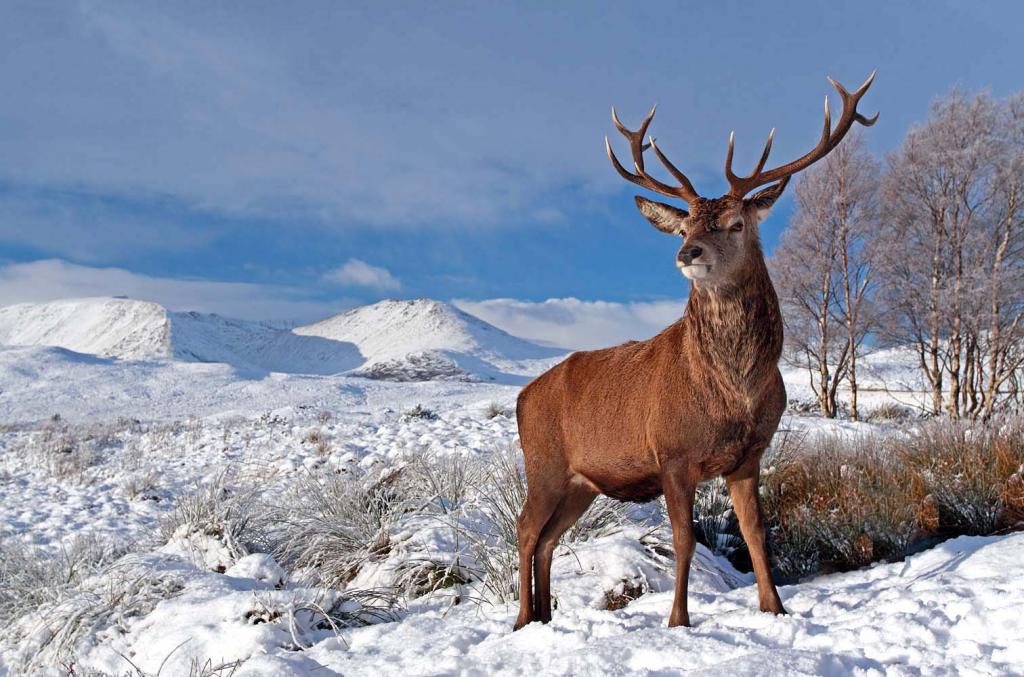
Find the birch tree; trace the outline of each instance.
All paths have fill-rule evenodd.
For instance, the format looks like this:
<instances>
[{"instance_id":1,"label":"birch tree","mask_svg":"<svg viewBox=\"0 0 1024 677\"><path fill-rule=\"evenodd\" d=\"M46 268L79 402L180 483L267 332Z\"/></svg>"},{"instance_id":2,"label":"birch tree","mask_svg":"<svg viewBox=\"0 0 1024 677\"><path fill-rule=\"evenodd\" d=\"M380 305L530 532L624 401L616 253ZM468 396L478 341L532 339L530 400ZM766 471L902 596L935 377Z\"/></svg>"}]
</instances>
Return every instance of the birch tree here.
<instances>
[{"instance_id":1,"label":"birch tree","mask_svg":"<svg viewBox=\"0 0 1024 677\"><path fill-rule=\"evenodd\" d=\"M859 136L850 136L825 161L806 171L795 188L796 212L774 256L773 267L781 301L786 309L786 332L791 362L807 368L823 416L834 417L838 411L838 392L844 381L850 388L851 417L858 418L856 361L872 322L869 307L871 273L867 244L871 236L877 210L878 167L873 158L864 150Z\"/></svg>"}]
</instances>

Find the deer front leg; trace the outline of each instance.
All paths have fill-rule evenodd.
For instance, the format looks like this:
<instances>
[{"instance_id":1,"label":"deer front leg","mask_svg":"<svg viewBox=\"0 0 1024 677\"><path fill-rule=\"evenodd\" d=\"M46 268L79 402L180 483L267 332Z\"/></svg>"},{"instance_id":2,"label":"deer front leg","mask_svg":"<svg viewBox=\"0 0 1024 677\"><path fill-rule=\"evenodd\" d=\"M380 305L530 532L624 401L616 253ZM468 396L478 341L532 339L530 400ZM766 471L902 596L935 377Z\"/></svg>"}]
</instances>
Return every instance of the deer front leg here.
<instances>
[{"instance_id":1,"label":"deer front leg","mask_svg":"<svg viewBox=\"0 0 1024 677\"><path fill-rule=\"evenodd\" d=\"M763 524L758 492L761 453L749 454L743 465L726 477L731 498L751 559L759 594L760 610L780 615L786 613L772 579L766 545L766 536Z\"/></svg>"},{"instance_id":2,"label":"deer front leg","mask_svg":"<svg viewBox=\"0 0 1024 677\"><path fill-rule=\"evenodd\" d=\"M693 506L696 483L684 473L673 472L666 475L663 480L663 490L672 530L676 564L675 594L668 624L669 627L683 626L687 628L690 624L687 603L689 571L696 544L693 522Z\"/></svg>"}]
</instances>

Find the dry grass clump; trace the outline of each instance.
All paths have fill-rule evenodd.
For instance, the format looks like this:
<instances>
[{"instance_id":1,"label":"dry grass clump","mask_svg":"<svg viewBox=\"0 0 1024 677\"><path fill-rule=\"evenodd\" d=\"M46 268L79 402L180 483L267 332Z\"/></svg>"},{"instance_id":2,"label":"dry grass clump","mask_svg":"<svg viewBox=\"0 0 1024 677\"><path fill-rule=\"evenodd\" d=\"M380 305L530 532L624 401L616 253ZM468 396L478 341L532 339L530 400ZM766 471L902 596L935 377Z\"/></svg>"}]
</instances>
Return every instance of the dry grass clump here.
<instances>
[{"instance_id":1,"label":"dry grass clump","mask_svg":"<svg viewBox=\"0 0 1024 677\"><path fill-rule=\"evenodd\" d=\"M224 471L211 482L197 486L196 493L180 498L175 509L161 524L161 533L165 540L196 535L215 539L224 545L233 560L252 553L264 551L266 541L265 526L256 491L251 487L241 485L231 471Z\"/></svg>"},{"instance_id":2,"label":"dry grass clump","mask_svg":"<svg viewBox=\"0 0 1024 677\"><path fill-rule=\"evenodd\" d=\"M802 576L823 570L850 569L880 560L896 560L906 556L921 541L964 534L981 535L1019 526L1024 518L1024 424L1017 420L973 428L949 422L931 422L905 434L859 438L823 437L799 451L779 449L766 457L762 486L763 505L777 566L785 576Z\"/></svg>"},{"instance_id":3,"label":"dry grass clump","mask_svg":"<svg viewBox=\"0 0 1024 677\"><path fill-rule=\"evenodd\" d=\"M315 583L331 588L342 588L354 578L364 563L384 559L390 550L390 529L409 498L402 489L401 472L397 471L379 478L364 477L338 474L301 476L279 505L269 507L266 518L273 531L271 551L277 561L292 571L305 573L315 579Z\"/></svg>"},{"instance_id":4,"label":"dry grass clump","mask_svg":"<svg viewBox=\"0 0 1024 677\"><path fill-rule=\"evenodd\" d=\"M468 505L468 518L464 521L460 536L466 543L475 565L471 572L473 577L481 581L484 592L495 602L509 602L519 598L517 520L526 498L527 484L522 465L522 453L518 443L512 443L494 453L482 471L474 498ZM627 505L602 496L598 498L588 510L563 536L562 543L580 543L598 537L617 533L628 522Z\"/></svg>"},{"instance_id":5,"label":"dry grass clump","mask_svg":"<svg viewBox=\"0 0 1024 677\"><path fill-rule=\"evenodd\" d=\"M648 592L649 588L645 581L631 581L627 579L623 579L613 589L605 591L603 608L607 610L619 610L624 608L634 601Z\"/></svg>"},{"instance_id":6,"label":"dry grass clump","mask_svg":"<svg viewBox=\"0 0 1024 677\"><path fill-rule=\"evenodd\" d=\"M159 486L159 479L157 473L151 469L144 469L124 475L119 481L121 487L131 501L140 500L161 500L155 491Z\"/></svg>"},{"instance_id":7,"label":"dry grass clump","mask_svg":"<svg viewBox=\"0 0 1024 677\"><path fill-rule=\"evenodd\" d=\"M728 557L744 546L737 519L733 509L726 482L723 478L716 478L699 486L695 495L693 515L696 539L717 554Z\"/></svg>"},{"instance_id":8,"label":"dry grass clump","mask_svg":"<svg viewBox=\"0 0 1024 677\"><path fill-rule=\"evenodd\" d=\"M498 402L490 402L484 410L484 416L489 419L500 417L512 418L515 414L514 408L504 406Z\"/></svg>"},{"instance_id":9,"label":"dry grass clump","mask_svg":"<svg viewBox=\"0 0 1024 677\"><path fill-rule=\"evenodd\" d=\"M906 422L919 417L918 413L912 409L894 402L885 402L869 410L866 416L867 421L876 423L893 422Z\"/></svg>"},{"instance_id":10,"label":"dry grass clump","mask_svg":"<svg viewBox=\"0 0 1024 677\"><path fill-rule=\"evenodd\" d=\"M401 420L405 421L417 419L433 421L439 419L438 414L434 411L419 404L417 404L401 416Z\"/></svg>"},{"instance_id":11,"label":"dry grass clump","mask_svg":"<svg viewBox=\"0 0 1024 677\"><path fill-rule=\"evenodd\" d=\"M518 444L510 444L493 454L488 465L483 468L479 479L471 518L460 531L475 563L474 577L481 581L484 589L495 602L509 602L518 599L518 556L517 519L526 498L526 478L521 464L522 454Z\"/></svg>"},{"instance_id":12,"label":"dry grass clump","mask_svg":"<svg viewBox=\"0 0 1024 677\"><path fill-rule=\"evenodd\" d=\"M58 418L50 422L30 438L26 455L38 467L52 477L59 480L82 480L86 471L97 463L99 458L95 439L89 439Z\"/></svg>"},{"instance_id":13,"label":"dry grass clump","mask_svg":"<svg viewBox=\"0 0 1024 677\"><path fill-rule=\"evenodd\" d=\"M73 665L74 657L83 642L93 641L103 631L125 632L130 621L151 611L156 604L180 592L182 584L175 576L156 571L147 564L96 538L80 537L53 554L26 546L6 543L0 549L0 621L7 630L3 641L15 649L9 655L13 674L42 674L45 666Z\"/></svg>"},{"instance_id":14,"label":"dry grass clump","mask_svg":"<svg viewBox=\"0 0 1024 677\"><path fill-rule=\"evenodd\" d=\"M93 537L77 537L54 553L48 554L36 548L8 539L0 544L0 623L5 627L29 611L45 604L59 601L86 577L123 554L108 544L103 543Z\"/></svg>"},{"instance_id":15,"label":"dry grass clump","mask_svg":"<svg viewBox=\"0 0 1024 677\"><path fill-rule=\"evenodd\" d=\"M330 439L321 429L311 429L304 437L302 441L313 446L316 452L321 458L329 455L331 451L331 444Z\"/></svg>"},{"instance_id":16,"label":"dry grass clump","mask_svg":"<svg viewBox=\"0 0 1024 677\"><path fill-rule=\"evenodd\" d=\"M464 508L470 495L480 484L485 474L485 468L478 460L464 453L436 453L425 450L417 450L407 455L404 460L405 464L402 470L407 488L411 494L427 502L430 507L444 514L453 514Z\"/></svg>"},{"instance_id":17,"label":"dry grass clump","mask_svg":"<svg viewBox=\"0 0 1024 677\"><path fill-rule=\"evenodd\" d=\"M254 594L253 605L242 617L248 625L275 624L291 639L289 649L293 651L307 650L319 641L332 635L344 642L339 633L342 628L360 627L376 623L393 621L397 619L395 611L400 606L398 601L386 591L341 591L325 589L298 589L290 592L287 596Z\"/></svg>"}]
</instances>

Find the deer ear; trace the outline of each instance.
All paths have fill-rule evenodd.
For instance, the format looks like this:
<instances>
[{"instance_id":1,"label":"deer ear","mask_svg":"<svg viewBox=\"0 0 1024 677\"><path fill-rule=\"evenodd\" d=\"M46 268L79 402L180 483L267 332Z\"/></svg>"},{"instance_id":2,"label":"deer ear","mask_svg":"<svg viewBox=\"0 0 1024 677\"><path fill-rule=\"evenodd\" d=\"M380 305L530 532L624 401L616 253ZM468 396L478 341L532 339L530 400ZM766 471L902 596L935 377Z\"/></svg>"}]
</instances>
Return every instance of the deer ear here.
<instances>
[{"instance_id":1,"label":"deer ear","mask_svg":"<svg viewBox=\"0 0 1024 677\"><path fill-rule=\"evenodd\" d=\"M784 191L788 182L788 177L756 193L751 197L745 200L746 205L753 209L757 223L763 222L774 204Z\"/></svg>"},{"instance_id":2,"label":"deer ear","mask_svg":"<svg viewBox=\"0 0 1024 677\"><path fill-rule=\"evenodd\" d=\"M687 211L665 204L653 201L640 196L635 196L636 203L641 214L646 217L655 228L665 233L677 235L685 229L685 221L689 215Z\"/></svg>"}]
</instances>

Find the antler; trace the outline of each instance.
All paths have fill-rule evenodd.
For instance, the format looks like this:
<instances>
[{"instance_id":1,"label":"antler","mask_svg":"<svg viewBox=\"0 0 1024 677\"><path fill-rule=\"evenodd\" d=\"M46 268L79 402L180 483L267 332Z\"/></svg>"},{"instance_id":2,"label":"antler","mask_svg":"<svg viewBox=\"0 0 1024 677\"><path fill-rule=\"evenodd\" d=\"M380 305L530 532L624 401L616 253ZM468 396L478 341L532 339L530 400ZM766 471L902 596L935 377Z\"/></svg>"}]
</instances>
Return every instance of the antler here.
<instances>
[{"instance_id":1,"label":"antler","mask_svg":"<svg viewBox=\"0 0 1024 677\"><path fill-rule=\"evenodd\" d=\"M725 166L725 173L730 185L730 194L737 197L742 197L759 186L786 179L824 157L839 144L855 122L865 126L872 126L878 119L877 113L871 118L866 118L856 110L858 102L871 85L875 76L875 71L852 95L839 83L829 77L829 81L836 89L842 98L843 110L835 129L831 129L831 122L828 97L825 98L824 127L820 141L815 148L805 155L793 161L775 168L762 172L763 167L769 156L775 130L770 132L762 154L752 174L745 177L736 176L732 170L732 164L734 145L734 134L730 134Z\"/></svg>"},{"instance_id":2,"label":"antler","mask_svg":"<svg viewBox=\"0 0 1024 677\"><path fill-rule=\"evenodd\" d=\"M616 157L606 136L606 151L614 167L622 177L642 187L665 196L679 198L687 202L693 201L699 197L687 177L670 162L657 147L654 138L649 138L649 144L643 144L643 139L656 111L656 104L644 119L637 131L630 131L620 121L613 106L612 119L616 127L629 141L636 175L627 171ZM646 174L644 167L643 153L648 147L652 148L658 158L681 185L677 187L666 184Z\"/></svg>"}]
</instances>

